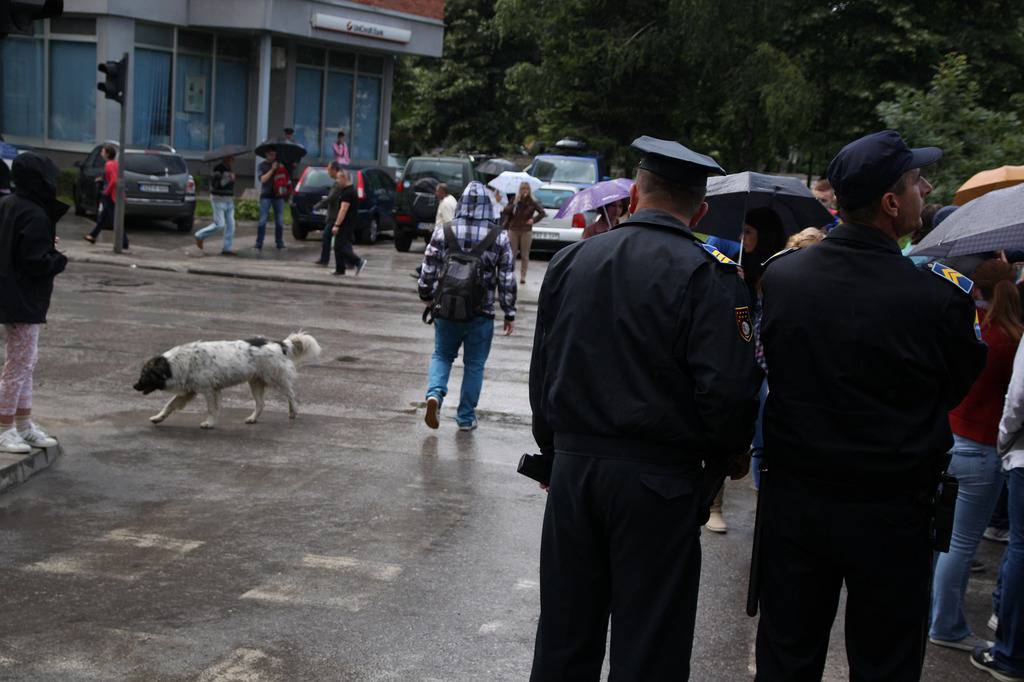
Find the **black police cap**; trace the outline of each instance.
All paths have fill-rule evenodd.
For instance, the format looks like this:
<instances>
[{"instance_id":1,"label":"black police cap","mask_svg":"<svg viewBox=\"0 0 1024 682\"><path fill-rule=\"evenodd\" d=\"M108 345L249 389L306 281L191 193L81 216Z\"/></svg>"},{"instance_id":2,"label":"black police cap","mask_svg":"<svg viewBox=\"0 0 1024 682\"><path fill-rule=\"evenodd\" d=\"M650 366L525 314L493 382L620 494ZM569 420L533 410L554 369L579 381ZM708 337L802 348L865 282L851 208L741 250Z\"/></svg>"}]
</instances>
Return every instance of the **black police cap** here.
<instances>
[{"instance_id":1,"label":"black police cap","mask_svg":"<svg viewBox=\"0 0 1024 682\"><path fill-rule=\"evenodd\" d=\"M639 167L680 185L692 186L705 184L709 175L726 175L724 171L713 158L693 151L675 141L658 139L648 136L642 136L633 141L632 147L644 152Z\"/></svg>"},{"instance_id":2,"label":"black police cap","mask_svg":"<svg viewBox=\"0 0 1024 682\"><path fill-rule=\"evenodd\" d=\"M909 148L899 133L893 130L884 130L879 132L867 135L846 145L831 162L827 170L827 177L833 188L841 208L852 210L866 206L883 195L909 170L926 166L937 162L944 152L938 147Z\"/></svg>"}]
</instances>

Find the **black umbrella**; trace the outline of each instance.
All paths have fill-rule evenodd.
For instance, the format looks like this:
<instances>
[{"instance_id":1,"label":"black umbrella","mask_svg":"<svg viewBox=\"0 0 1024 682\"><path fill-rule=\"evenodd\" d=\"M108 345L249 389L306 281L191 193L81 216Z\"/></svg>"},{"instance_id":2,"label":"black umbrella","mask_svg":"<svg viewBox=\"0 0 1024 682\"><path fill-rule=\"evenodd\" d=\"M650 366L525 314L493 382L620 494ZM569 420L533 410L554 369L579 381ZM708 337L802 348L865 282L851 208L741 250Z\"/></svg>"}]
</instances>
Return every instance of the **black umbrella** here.
<instances>
[{"instance_id":1,"label":"black umbrella","mask_svg":"<svg viewBox=\"0 0 1024 682\"><path fill-rule=\"evenodd\" d=\"M1015 250L1024 248L1024 184L989 192L967 203L958 209L931 232L911 251L910 256L931 256L945 258L1004 250Z\"/></svg>"},{"instance_id":2,"label":"black umbrella","mask_svg":"<svg viewBox=\"0 0 1024 682\"><path fill-rule=\"evenodd\" d=\"M832 216L807 187L797 178L764 174L753 172L743 172L729 175L708 178L706 200L709 205L708 213L695 228L698 232L740 242L745 216L750 210L761 208L771 208L780 218L786 237L808 227L818 227L826 225L832 221Z\"/></svg>"},{"instance_id":3,"label":"black umbrella","mask_svg":"<svg viewBox=\"0 0 1024 682\"><path fill-rule=\"evenodd\" d=\"M246 147L241 145L227 144L203 154L203 161L210 162L220 160L230 156L235 157L248 153L250 150Z\"/></svg>"},{"instance_id":4,"label":"black umbrella","mask_svg":"<svg viewBox=\"0 0 1024 682\"><path fill-rule=\"evenodd\" d=\"M304 146L296 142L279 138L272 140L268 139L256 147L255 151L256 155L265 158L267 150L275 150L277 153L277 161L285 165L289 165L297 163L306 155L307 151Z\"/></svg>"},{"instance_id":5,"label":"black umbrella","mask_svg":"<svg viewBox=\"0 0 1024 682\"><path fill-rule=\"evenodd\" d=\"M494 158L481 163L476 166L476 170L483 175L491 175L496 176L505 171L519 171L520 167L513 162L502 158Z\"/></svg>"}]
</instances>

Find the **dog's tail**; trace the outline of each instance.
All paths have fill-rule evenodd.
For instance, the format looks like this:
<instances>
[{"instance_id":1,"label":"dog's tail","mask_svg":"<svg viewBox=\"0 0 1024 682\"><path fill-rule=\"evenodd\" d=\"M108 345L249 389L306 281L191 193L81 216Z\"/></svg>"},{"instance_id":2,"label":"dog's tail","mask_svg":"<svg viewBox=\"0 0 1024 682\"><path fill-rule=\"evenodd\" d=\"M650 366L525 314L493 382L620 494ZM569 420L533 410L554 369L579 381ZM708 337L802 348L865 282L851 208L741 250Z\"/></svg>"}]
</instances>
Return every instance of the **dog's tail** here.
<instances>
[{"instance_id":1,"label":"dog's tail","mask_svg":"<svg viewBox=\"0 0 1024 682\"><path fill-rule=\"evenodd\" d=\"M319 344L313 336L300 331L287 336L281 344L287 356L293 359L296 365L307 364L315 362L319 359L321 352L321 348Z\"/></svg>"}]
</instances>

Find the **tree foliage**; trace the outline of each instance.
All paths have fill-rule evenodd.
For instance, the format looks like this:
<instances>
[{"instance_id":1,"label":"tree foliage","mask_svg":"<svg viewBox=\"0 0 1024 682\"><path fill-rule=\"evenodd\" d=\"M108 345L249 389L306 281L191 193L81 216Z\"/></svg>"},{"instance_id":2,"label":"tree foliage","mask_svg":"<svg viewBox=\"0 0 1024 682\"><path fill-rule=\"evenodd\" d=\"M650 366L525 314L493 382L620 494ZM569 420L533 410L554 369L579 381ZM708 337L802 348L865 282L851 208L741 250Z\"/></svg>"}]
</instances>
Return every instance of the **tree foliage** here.
<instances>
[{"instance_id":1,"label":"tree foliage","mask_svg":"<svg viewBox=\"0 0 1024 682\"><path fill-rule=\"evenodd\" d=\"M396 77L394 146L403 151L432 148L501 151L537 140L552 142L564 136L581 136L622 167L634 160L627 145L640 133L673 138L714 155L727 170L799 170L819 174L835 152L849 140L883 126L881 103L925 96L935 67L949 51L957 51L969 59L974 76L972 96L977 107L995 112L1010 111L1012 95L1024 89L1024 2L997 0L969 4L956 0L520 0L448 0L444 59L402 59Z\"/></svg>"}]
</instances>

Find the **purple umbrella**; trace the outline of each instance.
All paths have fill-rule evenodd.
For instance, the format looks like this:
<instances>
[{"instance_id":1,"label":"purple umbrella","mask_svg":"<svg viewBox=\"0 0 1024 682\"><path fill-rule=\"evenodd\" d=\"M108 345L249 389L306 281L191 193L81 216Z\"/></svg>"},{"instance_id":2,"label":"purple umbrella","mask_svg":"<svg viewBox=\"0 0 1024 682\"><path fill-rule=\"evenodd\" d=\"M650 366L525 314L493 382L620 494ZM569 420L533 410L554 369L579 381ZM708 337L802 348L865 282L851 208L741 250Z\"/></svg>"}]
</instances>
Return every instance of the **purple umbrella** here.
<instances>
[{"instance_id":1,"label":"purple umbrella","mask_svg":"<svg viewBox=\"0 0 1024 682\"><path fill-rule=\"evenodd\" d=\"M592 211L625 198L629 196L633 181L626 178L615 179L599 182L586 189L580 191L562 205L555 217L562 218L570 214L581 213L588 211Z\"/></svg>"}]
</instances>

